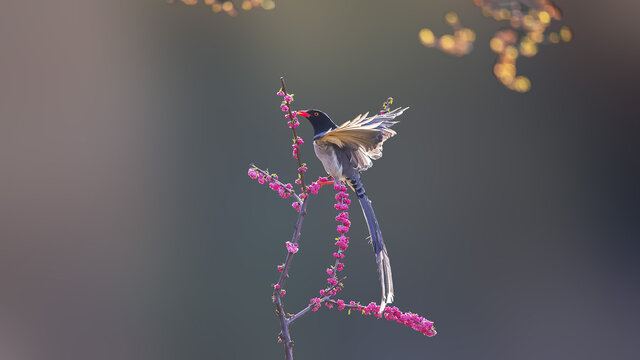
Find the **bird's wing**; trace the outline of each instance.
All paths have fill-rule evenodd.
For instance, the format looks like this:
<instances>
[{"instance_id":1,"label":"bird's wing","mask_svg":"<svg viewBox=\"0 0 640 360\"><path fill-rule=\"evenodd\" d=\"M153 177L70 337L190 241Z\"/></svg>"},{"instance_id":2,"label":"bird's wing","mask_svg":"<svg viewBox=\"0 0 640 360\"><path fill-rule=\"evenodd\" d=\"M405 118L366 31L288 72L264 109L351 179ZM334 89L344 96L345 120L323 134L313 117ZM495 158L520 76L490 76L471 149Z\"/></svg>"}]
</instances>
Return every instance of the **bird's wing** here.
<instances>
[{"instance_id":1,"label":"bird's wing","mask_svg":"<svg viewBox=\"0 0 640 360\"><path fill-rule=\"evenodd\" d=\"M348 152L352 166L359 171L364 171L372 166L372 160L379 159L382 155L382 143L397 133L389 128L398 122L393 120L407 109L398 108L394 110L383 114L367 117L368 113L358 116L352 120L348 121L323 135L318 141L331 143Z\"/></svg>"}]
</instances>

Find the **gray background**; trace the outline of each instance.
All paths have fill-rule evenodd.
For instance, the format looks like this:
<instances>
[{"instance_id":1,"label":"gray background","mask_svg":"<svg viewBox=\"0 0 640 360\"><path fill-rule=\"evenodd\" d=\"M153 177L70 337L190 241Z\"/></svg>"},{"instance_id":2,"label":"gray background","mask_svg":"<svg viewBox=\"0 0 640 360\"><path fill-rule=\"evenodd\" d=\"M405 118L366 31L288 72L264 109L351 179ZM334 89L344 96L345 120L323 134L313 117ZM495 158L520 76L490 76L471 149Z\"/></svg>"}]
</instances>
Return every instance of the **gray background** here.
<instances>
[{"instance_id":1,"label":"gray background","mask_svg":"<svg viewBox=\"0 0 640 360\"><path fill-rule=\"evenodd\" d=\"M377 110L385 97L394 96L398 105L412 106L397 126L399 134L385 145L385 155L363 177L381 223L393 264L398 306L435 320L439 334L431 339L391 322L324 309L292 326L298 359L467 359L632 359L638 336L640 205L640 119L637 103L639 41L637 1L557 1L576 36L572 43L543 47L536 57L519 61L518 71L532 79L532 92L522 95L508 91L491 75L495 57L488 47L490 36L503 25L482 16L470 1L278 1L276 10L243 12L236 18L211 13L205 6L190 7L158 1L62 1L6 1L0 10L0 359L277 359L283 356L268 285L276 280L275 265L282 262L295 217L289 203L245 176L249 161L279 172L282 178L295 179L295 162L290 156L290 135L279 108L279 76L285 76L296 97L296 108L320 107L340 123L361 112ZM324 283L335 226L331 191L323 191L311 204L284 301L289 312L302 308ZM379 299L375 264L359 209L355 206L345 274L349 276L342 297L366 302ZM425 26L440 34L448 30L441 15L452 9L478 34L474 53L458 59L420 45L416 33ZM300 127L310 178L324 174L310 147L310 126Z\"/></svg>"}]
</instances>

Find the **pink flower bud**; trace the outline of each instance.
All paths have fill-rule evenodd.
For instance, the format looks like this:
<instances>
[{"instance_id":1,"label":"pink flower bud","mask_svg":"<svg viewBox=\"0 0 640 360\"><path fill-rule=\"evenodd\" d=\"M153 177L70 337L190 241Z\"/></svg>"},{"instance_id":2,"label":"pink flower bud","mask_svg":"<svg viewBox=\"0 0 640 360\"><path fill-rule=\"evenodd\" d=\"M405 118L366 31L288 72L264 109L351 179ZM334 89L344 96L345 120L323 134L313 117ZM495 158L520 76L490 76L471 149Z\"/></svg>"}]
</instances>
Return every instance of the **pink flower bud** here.
<instances>
[{"instance_id":1,"label":"pink flower bud","mask_svg":"<svg viewBox=\"0 0 640 360\"><path fill-rule=\"evenodd\" d=\"M299 251L297 242L296 244L295 244L288 241L286 243L286 247L289 253L294 254L295 254Z\"/></svg>"},{"instance_id":2,"label":"pink flower bud","mask_svg":"<svg viewBox=\"0 0 640 360\"><path fill-rule=\"evenodd\" d=\"M249 169L248 174L252 179L256 179L258 177L258 173L253 169Z\"/></svg>"}]
</instances>

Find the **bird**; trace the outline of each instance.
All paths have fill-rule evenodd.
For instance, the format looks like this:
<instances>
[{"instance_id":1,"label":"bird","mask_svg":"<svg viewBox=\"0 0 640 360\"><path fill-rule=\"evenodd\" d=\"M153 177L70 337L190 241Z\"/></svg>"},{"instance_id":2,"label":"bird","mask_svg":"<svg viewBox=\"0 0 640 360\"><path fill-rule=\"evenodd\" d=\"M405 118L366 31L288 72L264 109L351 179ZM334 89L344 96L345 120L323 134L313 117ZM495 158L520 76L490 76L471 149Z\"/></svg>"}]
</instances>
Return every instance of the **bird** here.
<instances>
[{"instance_id":1,"label":"bird","mask_svg":"<svg viewBox=\"0 0 640 360\"><path fill-rule=\"evenodd\" d=\"M395 131L390 128L397 123L393 120L409 108L397 108L397 109L368 117L369 113L361 114L339 126L323 111L312 109L301 111L297 111L296 115L304 117L311 123L314 132L313 141L314 150L317 157L321 162L326 172L336 180L348 183L355 192L359 200L368 228L377 263L382 293L381 304L381 313L387 304L392 303L394 299L394 291L391 267L388 252L383 239L379 224L362 182L360 173L368 169L373 165L373 161L382 157L383 143L388 139L396 135Z\"/></svg>"}]
</instances>

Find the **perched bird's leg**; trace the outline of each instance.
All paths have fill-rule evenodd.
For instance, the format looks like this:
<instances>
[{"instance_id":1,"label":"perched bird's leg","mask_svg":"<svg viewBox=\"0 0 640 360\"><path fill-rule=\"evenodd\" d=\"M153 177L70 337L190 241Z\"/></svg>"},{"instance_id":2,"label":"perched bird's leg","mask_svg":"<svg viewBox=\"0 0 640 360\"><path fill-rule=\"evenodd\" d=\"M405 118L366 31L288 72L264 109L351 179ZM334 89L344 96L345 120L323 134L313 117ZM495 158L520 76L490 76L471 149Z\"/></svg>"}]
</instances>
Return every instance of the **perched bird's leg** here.
<instances>
[{"instance_id":1,"label":"perched bird's leg","mask_svg":"<svg viewBox=\"0 0 640 360\"><path fill-rule=\"evenodd\" d=\"M319 181L317 182L321 187L325 185L331 185L335 183L335 182L331 180L326 180L328 181Z\"/></svg>"}]
</instances>

